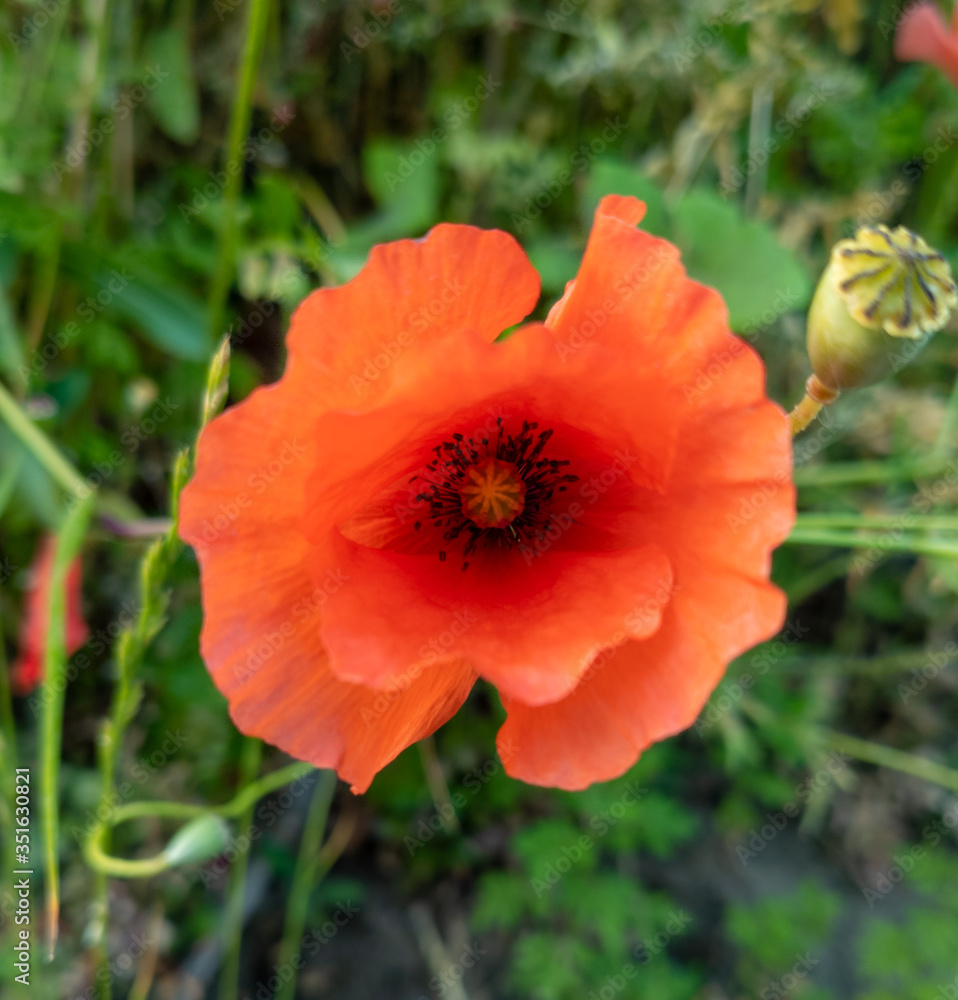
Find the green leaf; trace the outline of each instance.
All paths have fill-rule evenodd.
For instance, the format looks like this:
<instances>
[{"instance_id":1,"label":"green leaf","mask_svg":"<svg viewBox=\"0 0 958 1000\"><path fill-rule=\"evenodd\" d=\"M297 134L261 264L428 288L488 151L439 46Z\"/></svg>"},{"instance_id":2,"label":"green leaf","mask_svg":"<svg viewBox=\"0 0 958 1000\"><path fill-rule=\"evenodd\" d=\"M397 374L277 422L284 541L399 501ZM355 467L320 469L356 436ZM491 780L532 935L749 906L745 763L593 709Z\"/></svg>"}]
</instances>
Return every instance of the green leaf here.
<instances>
[{"instance_id":1,"label":"green leaf","mask_svg":"<svg viewBox=\"0 0 958 1000\"><path fill-rule=\"evenodd\" d=\"M192 68L188 33L177 28L169 28L149 34L146 45L146 61L166 74L149 93L147 104L162 129L173 139L184 144L192 143L199 135L200 118L197 90Z\"/></svg>"},{"instance_id":2,"label":"green leaf","mask_svg":"<svg viewBox=\"0 0 958 1000\"><path fill-rule=\"evenodd\" d=\"M165 285L147 272L134 272L134 278L120 294L114 297L110 305L116 312L135 324L149 341L162 350L183 360L205 360L210 354L209 340L205 327L205 316L203 308L199 304ZM110 272L97 272L93 281L105 290L112 276Z\"/></svg>"},{"instance_id":3,"label":"green leaf","mask_svg":"<svg viewBox=\"0 0 958 1000\"><path fill-rule=\"evenodd\" d=\"M472 913L472 923L476 930L482 931L494 928L513 929L518 927L529 908L528 901L532 891L528 880L509 872L499 871L492 871L485 874L480 881L478 897Z\"/></svg>"},{"instance_id":4,"label":"green leaf","mask_svg":"<svg viewBox=\"0 0 958 1000\"><path fill-rule=\"evenodd\" d=\"M596 839L582 829L564 820L550 819L536 823L517 835L513 842L514 848L522 860L530 878L541 880L551 884L555 878L574 868L584 871L593 869L596 862L594 844Z\"/></svg>"},{"instance_id":5,"label":"green leaf","mask_svg":"<svg viewBox=\"0 0 958 1000\"><path fill-rule=\"evenodd\" d=\"M544 292L562 293L568 281L575 277L582 254L581 249L570 245L567 241L547 238L543 238L525 247L526 253L534 267L539 274Z\"/></svg>"},{"instance_id":6,"label":"green leaf","mask_svg":"<svg viewBox=\"0 0 958 1000\"><path fill-rule=\"evenodd\" d=\"M740 332L766 326L782 313L801 309L809 301L811 286L805 269L792 253L779 244L771 228L762 223L744 220L737 208L710 191L692 190L674 208L674 241L682 251L684 266L693 278L717 289L728 303L731 327Z\"/></svg>"},{"instance_id":7,"label":"green leaf","mask_svg":"<svg viewBox=\"0 0 958 1000\"><path fill-rule=\"evenodd\" d=\"M121 295L113 299L110 306L115 312L134 325L153 345L171 355L187 360L204 360L209 354L209 340L205 328L203 309L198 303L167 287L150 275L139 273ZM100 271L92 280L102 288L107 288L111 274Z\"/></svg>"},{"instance_id":8,"label":"green leaf","mask_svg":"<svg viewBox=\"0 0 958 1000\"><path fill-rule=\"evenodd\" d=\"M212 353L205 310L201 303L175 286L171 276L154 272L131 251L124 255L101 253L87 245L65 244L62 253L63 269L92 292L77 308L77 315L82 325L109 314L124 318L153 345L174 357L191 361L206 360Z\"/></svg>"},{"instance_id":9,"label":"green leaf","mask_svg":"<svg viewBox=\"0 0 958 1000\"><path fill-rule=\"evenodd\" d=\"M532 933L523 937L516 946L511 978L520 996L544 1000L562 1000L577 993L584 995L585 978L582 971L589 965L592 954L587 945L573 937L539 933Z\"/></svg>"},{"instance_id":10,"label":"green leaf","mask_svg":"<svg viewBox=\"0 0 958 1000\"><path fill-rule=\"evenodd\" d=\"M830 933L840 911L840 898L834 893L811 882L804 882L797 891L786 896L774 895L755 904L733 903L729 908L726 926L730 938L745 951L750 962L765 970L766 974L777 975L790 966L795 954L817 949Z\"/></svg>"}]
</instances>

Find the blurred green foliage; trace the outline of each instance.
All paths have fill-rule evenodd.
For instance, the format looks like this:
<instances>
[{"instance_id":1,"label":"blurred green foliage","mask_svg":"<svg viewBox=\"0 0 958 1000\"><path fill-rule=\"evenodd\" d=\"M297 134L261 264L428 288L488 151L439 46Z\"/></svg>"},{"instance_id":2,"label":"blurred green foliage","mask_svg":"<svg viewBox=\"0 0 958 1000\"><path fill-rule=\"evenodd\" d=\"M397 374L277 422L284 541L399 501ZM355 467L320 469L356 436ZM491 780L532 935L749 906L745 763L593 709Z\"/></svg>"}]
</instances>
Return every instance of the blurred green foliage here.
<instances>
[{"instance_id":1,"label":"blurred green foliage","mask_svg":"<svg viewBox=\"0 0 958 1000\"><path fill-rule=\"evenodd\" d=\"M225 172L243 172L231 295L232 401L280 375L288 315L312 287L349 280L376 241L419 236L441 219L501 227L518 237L543 276L543 313L576 271L595 205L604 193L635 194L648 203L644 229L675 241L691 274L726 295L732 325L763 353L774 398L794 402L807 374L799 318L830 246L861 221L908 223L958 261L958 93L937 70L893 61L896 0L760 0L472 2L274 4L243 162L228 164L224 150L240 55L245 3L8 3L0 20L0 376L123 518L165 514L172 457L195 433L206 362L222 330L209 329L209 292L224 224ZM933 847L921 835L950 805L910 779L853 765L831 774L816 728L833 726L958 765L954 665L917 675L956 633L958 574L952 561L899 553L856 570L848 553L809 546L777 553L774 576L792 599L787 633L735 662L696 729L647 753L626 777L573 795L526 787L508 778L492 750L502 708L482 689L438 739L456 821L432 802L415 748L387 768L364 801L354 857L314 897L310 920L319 925L340 898L436 897L455 884L459 908L493 954L474 973L487 995L566 1000L594 995L679 1000L700 996L925 1000L954 979L956 847L948 830ZM235 783L239 741L197 652L201 617L194 561L184 553L172 569L169 621L149 649L141 676L147 693L124 750L117 785L130 797L222 802ZM97 530L87 556L86 614L99 645L68 691L63 792L63 932L55 965L37 972L37 997L83 992L90 879L78 847L98 808L93 748L113 669L114 625L127 623L140 545ZM931 447L956 370L955 342L946 331L895 382L848 397L796 447L796 466L813 472L825 462L909 458ZM166 916L157 981L165 990L217 930L226 880L175 873L159 882L116 886L110 948L121 955L158 900ZM47 473L0 427L0 625L13 652L26 572L40 532L58 525L64 511ZM911 509L915 481L831 485L811 479L801 490L803 508L850 512ZM283 890L294 871L296 829L277 821L255 849ZM268 946L280 935L274 900L261 901L246 971L249 985L269 967ZM911 843L928 852L873 908L862 895ZM159 849L167 829L147 822L121 828L116 850ZM34 758L35 720L28 700L16 706L24 756ZM939 512L956 509L954 485L935 499ZM174 755L163 753L171 732L188 734Z\"/></svg>"}]
</instances>

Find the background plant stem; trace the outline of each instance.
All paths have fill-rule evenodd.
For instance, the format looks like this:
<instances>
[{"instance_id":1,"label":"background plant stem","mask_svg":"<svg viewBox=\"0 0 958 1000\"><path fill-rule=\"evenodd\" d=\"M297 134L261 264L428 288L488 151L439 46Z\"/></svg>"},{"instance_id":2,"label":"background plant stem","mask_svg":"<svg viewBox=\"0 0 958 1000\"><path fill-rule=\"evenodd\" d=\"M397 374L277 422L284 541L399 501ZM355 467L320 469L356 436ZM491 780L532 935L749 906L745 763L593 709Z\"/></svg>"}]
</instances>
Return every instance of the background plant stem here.
<instances>
[{"instance_id":1,"label":"background plant stem","mask_svg":"<svg viewBox=\"0 0 958 1000\"><path fill-rule=\"evenodd\" d=\"M232 110L225 168L227 177L222 196L222 215L218 259L209 297L209 321L212 334L216 339L222 335L225 306L235 264L237 225L236 217L242 180L243 147L248 137L252 114L252 99L267 28L270 6L269 0L249 0L245 40L239 81Z\"/></svg>"},{"instance_id":2,"label":"background plant stem","mask_svg":"<svg viewBox=\"0 0 958 1000\"><path fill-rule=\"evenodd\" d=\"M80 552L92 511L92 496L78 504L67 517L58 535L54 553L49 589L40 716L40 803L41 835L44 853L45 898L48 957L52 959L57 940L59 919L59 772L67 666L66 627L67 604L66 581L71 565Z\"/></svg>"},{"instance_id":3,"label":"background plant stem","mask_svg":"<svg viewBox=\"0 0 958 1000\"><path fill-rule=\"evenodd\" d=\"M922 555L942 556L948 558L958 558L958 539L951 541L906 536L894 537L888 533L878 534L859 534L848 531L830 530L797 526L786 540L786 544L796 544L856 548L867 548L878 547L883 552L907 552Z\"/></svg>"},{"instance_id":4,"label":"background plant stem","mask_svg":"<svg viewBox=\"0 0 958 1000\"><path fill-rule=\"evenodd\" d=\"M239 995L238 989L243 925L243 909L250 852L248 848L240 853L231 865L223 925L223 956L219 984L219 1000L232 1000ZM253 782L259 770L262 756L262 744L259 740L244 737L239 766L240 776L239 783L242 790ZM244 831L251 827L256 800L252 799L245 807L239 819L239 830Z\"/></svg>"},{"instance_id":5,"label":"background plant stem","mask_svg":"<svg viewBox=\"0 0 958 1000\"><path fill-rule=\"evenodd\" d=\"M320 774L313 793L302 836L288 899L279 962L281 968L289 967L294 968L293 960L300 950L310 897L316 886L325 874L325 870L318 870L319 856L330 807L336 784L336 774L331 771L325 771ZM275 1000L294 1000L296 977L284 978Z\"/></svg>"},{"instance_id":6,"label":"background plant stem","mask_svg":"<svg viewBox=\"0 0 958 1000\"><path fill-rule=\"evenodd\" d=\"M8 874L16 868L15 829L13 808L15 782L14 777L18 758L8 666L6 658L2 622L0 617L0 745L0 758L4 763L2 780L0 808L0 833L3 839L2 865ZM5 921L4 932L0 937L3 949L3 956L0 960L0 984L14 981L12 939L9 934L15 926L12 921ZM9 883L5 880L0 896L0 904L13 903Z\"/></svg>"},{"instance_id":7,"label":"background plant stem","mask_svg":"<svg viewBox=\"0 0 958 1000\"><path fill-rule=\"evenodd\" d=\"M14 433L52 476L66 491L79 498L89 495L92 489L59 451L46 435L26 414L8 391L0 383L0 415Z\"/></svg>"}]
</instances>

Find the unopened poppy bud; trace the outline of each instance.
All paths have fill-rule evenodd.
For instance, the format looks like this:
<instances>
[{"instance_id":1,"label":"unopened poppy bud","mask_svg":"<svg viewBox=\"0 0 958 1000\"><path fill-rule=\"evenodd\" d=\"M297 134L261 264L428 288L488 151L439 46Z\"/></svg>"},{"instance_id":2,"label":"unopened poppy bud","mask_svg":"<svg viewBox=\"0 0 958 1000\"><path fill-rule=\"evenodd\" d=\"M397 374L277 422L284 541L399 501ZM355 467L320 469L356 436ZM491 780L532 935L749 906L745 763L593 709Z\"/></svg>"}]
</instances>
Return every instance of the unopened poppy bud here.
<instances>
[{"instance_id":1,"label":"unopened poppy bud","mask_svg":"<svg viewBox=\"0 0 958 1000\"><path fill-rule=\"evenodd\" d=\"M227 825L219 816L208 814L192 820L176 832L163 852L163 856L169 866L202 863L222 853L228 845L230 833Z\"/></svg>"},{"instance_id":2,"label":"unopened poppy bud","mask_svg":"<svg viewBox=\"0 0 958 1000\"><path fill-rule=\"evenodd\" d=\"M943 328L958 297L947 260L916 234L901 226L893 230L882 225L861 227L854 238L837 242L816 290L808 316L807 347L814 375L823 386L835 392L865 386L877 381L901 367L901 359L913 357L933 333ZM902 354L902 340L915 341L914 349Z\"/></svg>"}]
</instances>

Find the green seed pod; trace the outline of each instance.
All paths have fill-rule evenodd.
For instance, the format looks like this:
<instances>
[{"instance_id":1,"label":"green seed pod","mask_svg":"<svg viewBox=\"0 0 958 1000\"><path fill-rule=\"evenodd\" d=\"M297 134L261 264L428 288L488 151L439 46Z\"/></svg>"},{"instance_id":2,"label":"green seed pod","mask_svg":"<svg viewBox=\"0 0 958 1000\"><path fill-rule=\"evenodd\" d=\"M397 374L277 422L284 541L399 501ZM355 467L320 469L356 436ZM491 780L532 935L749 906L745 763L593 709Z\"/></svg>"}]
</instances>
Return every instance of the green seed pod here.
<instances>
[{"instance_id":1,"label":"green seed pod","mask_svg":"<svg viewBox=\"0 0 958 1000\"><path fill-rule=\"evenodd\" d=\"M813 371L822 384L835 392L869 385L898 370L916 355L933 334L945 325L958 298L958 292L946 259L917 235L901 226L893 230L883 225L861 227L854 238L837 242L819 283L808 314L807 347Z\"/></svg>"}]
</instances>

